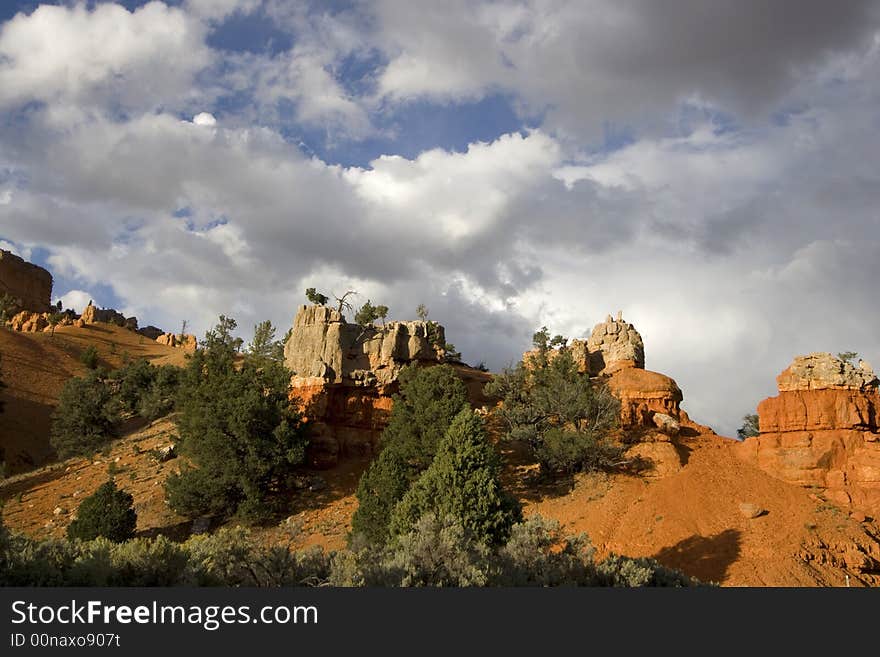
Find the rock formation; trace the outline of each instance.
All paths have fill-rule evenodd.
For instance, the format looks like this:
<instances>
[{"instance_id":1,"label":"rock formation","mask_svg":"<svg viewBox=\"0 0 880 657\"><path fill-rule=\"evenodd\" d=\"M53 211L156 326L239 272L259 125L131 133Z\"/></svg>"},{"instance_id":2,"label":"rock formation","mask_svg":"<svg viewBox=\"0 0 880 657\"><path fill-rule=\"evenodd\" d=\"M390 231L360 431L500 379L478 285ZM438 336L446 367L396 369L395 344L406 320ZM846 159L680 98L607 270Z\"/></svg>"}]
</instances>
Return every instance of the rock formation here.
<instances>
[{"instance_id":1,"label":"rock formation","mask_svg":"<svg viewBox=\"0 0 880 657\"><path fill-rule=\"evenodd\" d=\"M195 351L197 344L197 340L194 334L186 334L161 333L154 339L158 343L172 347L179 347L191 351Z\"/></svg>"},{"instance_id":2,"label":"rock formation","mask_svg":"<svg viewBox=\"0 0 880 657\"><path fill-rule=\"evenodd\" d=\"M396 392L398 375L404 366L413 363L429 366L444 362L445 333L442 326L432 321L391 322L379 327L348 323L337 310L321 306L301 306L295 317L291 334L285 345L285 363L293 372L292 393L312 428L308 459L314 467L331 467L342 457L372 454L387 423L393 402L391 395ZM490 378L489 374L461 366L455 366L468 388L473 404L483 404L482 387Z\"/></svg>"},{"instance_id":3,"label":"rock formation","mask_svg":"<svg viewBox=\"0 0 880 657\"><path fill-rule=\"evenodd\" d=\"M39 313L51 311L50 305L53 279L51 275L47 270L26 261L8 251L0 250L0 295L8 294L16 301L18 311L26 310Z\"/></svg>"},{"instance_id":4,"label":"rock formation","mask_svg":"<svg viewBox=\"0 0 880 657\"><path fill-rule=\"evenodd\" d=\"M683 399L683 394L674 380L668 376L636 367L632 366L617 368L606 380L613 394L621 401L621 425L625 427L655 427L654 415L660 414L679 422L681 414L680 404Z\"/></svg>"},{"instance_id":5,"label":"rock formation","mask_svg":"<svg viewBox=\"0 0 880 657\"><path fill-rule=\"evenodd\" d=\"M395 382L401 368L414 361L435 363L443 361L445 338L443 327L436 323L423 321L391 322L381 327L349 324L337 310L321 306L300 306L294 321L293 330L284 350L285 362L299 379L320 379L327 383L342 383L365 386L377 385L382 386Z\"/></svg>"},{"instance_id":6,"label":"rock formation","mask_svg":"<svg viewBox=\"0 0 880 657\"><path fill-rule=\"evenodd\" d=\"M739 449L740 455L769 473L790 483L821 488L825 498L843 506L855 508L875 517L880 516L880 398L877 391L878 381L869 365L863 362L856 367L827 353L814 353L795 358L794 363L777 377L779 395L761 401L758 407L759 435L745 440Z\"/></svg>"},{"instance_id":7,"label":"rock formation","mask_svg":"<svg viewBox=\"0 0 880 657\"><path fill-rule=\"evenodd\" d=\"M114 324L135 331L138 327L138 322L136 317L126 317L114 309L100 309L94 306L91 301L82 313L81 318L85 324L93 324L98 322Z\"/></svg>"},{"instance_id":8,"label":"rock formation","mask_svg":"<svg viewBox=\"0 0 880 657\"><path fill-rule=\"evenodd\" d=\"M665 476L678 471L682 466L681 454L675 443L682 438L703 434L713 434L712 429L693 422L680 406L683 399L682 392L674 380L666 375L644 369L645 356L642 337L632 324L624 321L619 311L615 320L610 316L595 326L588 340L572 340L565 346L582 372L588 372L591 377L604 381L612 393L620 402L620 425L630 442L637 442L627 451L630 457L652 461L655 470L647 476ZM536 351L524 353L523 360L527 366Z\"/></svg>"},{"instance_id":9,"label":"rock formation","mask_svg":"<svg viewBox=\"0 0 880 657\"><path fill-rule=\"evenodd\" d=\"M608 370L627 365L643 370L645 364L644 347L641 335L636 330L633 325L622 319L622 313L618 313L616 321L609 314L605 322L599 323L595 326L586 343L586 350L588 354L590 375L598 375Z\"/></svg>"}]
</instances>

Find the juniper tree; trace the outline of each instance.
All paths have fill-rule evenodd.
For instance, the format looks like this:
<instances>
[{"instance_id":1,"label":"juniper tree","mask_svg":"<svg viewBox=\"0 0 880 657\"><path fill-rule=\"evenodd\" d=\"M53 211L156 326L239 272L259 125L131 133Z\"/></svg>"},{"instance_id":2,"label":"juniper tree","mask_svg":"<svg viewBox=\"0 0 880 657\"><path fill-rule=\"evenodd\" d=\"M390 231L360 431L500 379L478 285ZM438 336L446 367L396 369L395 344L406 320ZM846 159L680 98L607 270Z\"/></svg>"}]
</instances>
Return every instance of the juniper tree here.
<instances>
[{"instance_id":1,"label":"juniper tree","mask_svg":"<svg viewBox=\"0 0 880 657\"><path fill-rule=\"evenodd\" d=\"M427 513L432 513L439 517L453 516L461 521L463 525L477 540L491 544L501 544L508 538L512 525L522 519L521 507L517 501L502 490L500 479L500 465L497 453L487 439L482 419L466 407L457 415L439 444L434 460L407 492L392 513L390 532L394 535L404 534L412 530L419 519Z\"/></svg>"},{"instance_id":2,"label":"juniper tree","mask_svg":"<svg viewBox=\"0 0 880 657\"><path fill-rule=\"evenodd\" d=\"M550 472L568 472L611 468L621 463L621 449L611 439L611 434L618 424L619 403L604 382L591 380L588 374L580 371L562 336L552 337L543 329L535 334L536 350L529 355L528 361L506 369L485 386L487 396L501 399L503 403L497 412L507 426L506 439L526 441L544 470ZM550 351L553 343L561 345L559 350Z\"/></svg>"},{"instance_id":3,"label":"juniper tree","mask_svg":"<svg viewBox=\"0 0 880 657\"><path fill-rule=\"evenodd\" d=\"M362 535L372 542L382 542L388 537L388 527L393 509L407 491L410 485L432 462L439 443L457 415L468 404L466 388L453 369L445 365L423 368L411 365L402 370L399 377L400 393L395 396L389 423L382 435L380 443L381 451L360 480L357 491L359 506L352 520L353 535Z\"/></svg>"},{"instance_id":4,"label":"juniper tree","mask_svg":"<svg viewBox=\"0 0 880 657\"><path fill-rule=\"evenodd\" d=\"M133 536L137 521L137 515L132 506L134 498L131 494L117 488L115 482L111 479L99 487L96 492L82 501L77 512L77 516L66 529L68 538L88 541L103 537L115 542L125 541Z\"/></svg>"},{"instance_id":5,"label":"juniper tree","mask_svg":"<svg viewBox=\"0 0 880 657\"><path fill-rule=\"evenodd\" d=\"M171 507L187 516L210 515L228 516L237 512L246 519L263 520L279 509L296 467L304 462L307 437L299 415L289 403L288 392L291 372L280 363L270 362L259 366L247 360L239 367L236 362L237 345L231 334L235 321L222 315L216 328L208 332L200 347L191 356L184 372L178 397L180 449L194 465L169 478L165 486Z\"/></svg>"},{"instance_id":6,"label":"juniper tree","mask_svg":"<svg viewBox=\"0 0 880 657\"><path fill-rule=\"evenodd\" d=\"M312 287L313 288L307 288L305 292L306 297L309 302L315 305L325 306L329 300L327 296L316 291L316 288Z\"/></svg>"},{"instance_id":7,"label":"juniper tree","mask_svg":"<svg viewBox=\"0 0 880 657\"><path fill-rule=\"evenodd\" d=\"M254 326L254 335L246 350L248 358L259 364L271 362L279 362L283 361L284 342L279 340L275 340L276 330L270 320L266 320Z\"/></svg>"}]
</instances>

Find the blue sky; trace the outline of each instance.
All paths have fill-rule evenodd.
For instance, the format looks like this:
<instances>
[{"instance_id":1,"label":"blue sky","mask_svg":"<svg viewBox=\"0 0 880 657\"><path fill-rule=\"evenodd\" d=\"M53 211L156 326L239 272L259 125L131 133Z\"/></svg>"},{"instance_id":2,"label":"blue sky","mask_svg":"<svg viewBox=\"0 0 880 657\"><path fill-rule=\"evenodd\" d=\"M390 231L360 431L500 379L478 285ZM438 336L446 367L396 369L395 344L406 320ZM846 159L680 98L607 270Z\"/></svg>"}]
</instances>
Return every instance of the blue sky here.
<instances>
[{"instance_id":1,"label":"blue sky","mask_svg":"<svg viewBox=\"0 0 880 657\"><path fill-rule=\"evenodd\" d=\"M875 2L742 1L735 3L533 0L376 1L294 3L275 0L181 0L177 2L28 2L0 4L0 242L53 271L56 296L75 306L91 298L161 327L177 327L184 318L201 333L221 314L236 317L246 339L251 325L266 318L286 330L307 286L331 292L353 288L405 320L424 302L468 360L500 367L517 358L537 326L580 338L607 314L622 310L645 337L648 367L678 380L690 415L729 434L774 386L774 377L798 352L854 350L875 361L880 357L875 281L880 273L879 171L880 19Z\"/></svg>"}]
</instances>

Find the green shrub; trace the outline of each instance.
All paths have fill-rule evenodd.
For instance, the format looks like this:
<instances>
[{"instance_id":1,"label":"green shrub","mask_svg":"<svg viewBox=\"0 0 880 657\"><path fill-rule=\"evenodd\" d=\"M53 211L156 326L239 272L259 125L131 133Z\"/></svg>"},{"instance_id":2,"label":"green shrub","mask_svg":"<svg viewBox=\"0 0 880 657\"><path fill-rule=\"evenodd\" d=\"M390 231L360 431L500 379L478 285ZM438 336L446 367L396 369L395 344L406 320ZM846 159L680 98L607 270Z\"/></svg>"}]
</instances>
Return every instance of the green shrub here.
<instances>
[{"instance_id":1,"label":"green shrub","mask_svg":"<svg viewBox=\"0 0 880 657\"><path fill-rule=\"evenodd\" d=\"M377 320L381 319L384 325L389 309L386 305L373 305L369 299L365 303L355 314L354 319L355 323L364 326L372 325Z\"/></svg>"},{"instance_id":2,"label":"green shrub","mask_svg":"<svg viewBox=\"0 0 880 657\"><path fill-rule=\"evenodd\" d=\"M130 494L117 488L115 482L111 479L100 486L94 494L84 499L80 505L76 517L67 528L67 534L70 539L92 540L100 536L116 542L125 541L133 535L137 522L137 516L132 506L133 498Z\"/></svg>"},{"instance_id":3,"label":"green shrub","mask_svg":"<svg viewBox=\"0 0 880 657\"><path fill-rule=\"evenodd\" d=\"M99 355L95 345L89 345L80 353L79 358L81 363L91 370L96 370L99 364Z\"/></svg>"},{"instance_id":4,"label":"green shrub","mask_svg":"<svg viewBox=\"0 0 880 657\"><path fill-rule=\"evenodd\" d=\"M284 347L286 340L275 340L276 329L268 319L254 326L254 335L252 341L246 349L247 357L259 366L271 362L282 363L284 359Z\"/></svg>"},{"instance_id":5,"label":"green shrub","mask_svg":"<svg viewBox=\"0 0 880 657\"><path fill-rule=\"evenodd\" d=\"M587 372L580 372L565 339L558 335L551 339L545 329L535 334L535 351L531 352L527 363L520 362L515 368L509 368L485 386L487 396L502 399L502 404L497 413L506 425L508 439L526 441L546 472L568 472L612 469L620 464L623 448L612 440L612 433L618 423L620 404L603 382L591 380Z\"/></svg>"},{"instance_id":6,"label":"green shrub","mask_svg":"<svg viewBox=\"0 0 880 657\"><path fill-rule=\"evenodd\" d=\"M237 513L250 520L259 521L267 519L282 508L296 468L304 462L307 437L299 416L289 402L288 390L291 373L282 364L273 362L260 367L246 360L240 368L236 366L237 339L231 337L235 321L221 316L221 321L191 357L183 373L178 397L180 449L196 466L167 479L166 488L169 504L180 513L192 517L208 514L226 516Z\"/></svg>"},{"instance_id":7,"label":"green shrub","mask_svg":"<svg viewBox=\"0 0 880 657\"><path fill-rule=\"evenodd\" d=\"M760 432L759 429L759 416L756 414L748 414L743 417L743 424L737 431L738 439L743 440L749 437L758 436Z\"/></svg>"},{"instance_id":8,"label":"green shrub","mask_svg":"<svg viewBox=\"0 0 880 657\"><path fill-rule=\"evenodd\" d=\"M586 534L565 537L562 533L559 522L534 515L524 521L513 526L507 543L499 548L493 584L506 586L590 586L596 579L593 548Z\"/></svg>"},{"instance_id":9,"label":"green shrub","mask_svg":"<svg viewBox=\"0 0 880 657\"><path fill-rule=\"evenodd\" d=\"M611 554L605 560L598 564L596 585L602 586L625 587L680 587L697 586L701 582L678 571L665 567L654 559L646 558L633 558Z\"/></svg>"},{"instance_id":10,"label":"green shrub","mask_svg":"<svg viewBox=\"0 0 880 657\"><path fill-rule=\"evenodd\" d=\"M50 443L60 457L64 458L75 455L88 455L97 452L107 444L114 434L113 422L117 419L110 404L112 397L110 389L98 372L92 371L83 378L74 377L67 381L59 397L58 405L52 416Z\"/></svg>"},{"instance_id":11,"label":"green shrub","mask_svg":"<svg viewBox=\"0 0 880 657\"><path fill-rule=\"evenodd\" d=\"M465 528L476 540L490 544L501 544L508 538L511 526L522 519L520 504L515 499L503 492L499 479L500 465L495 449L488 443L482 419L466 407L458 414L438 447L437 453L432 463L412 486L392 513L390 530L393 535L408 533L425 514L431 513L440 518L450 516L459 520Z\"/></svg>"},{"instance_id":12,"label":"green shrub","mask_svg":"<svg viewBox=\"0 0 880 657\"><path fill-rule=\"evenodd\" d=\"M314 586L326 583L339 586L695 586L700 582L650 560L613 556L596 564L587 536L563 537L556 522L534 517L513 526L507 543L493 548L476 539L457 518L427 513L413 526L412 530L386 545L363 544L328 555L319 549L292 552L280 546L265 547L252 540L247 531L240 528L222 529L215 534L195 536L180 545L162 537L115 542L100 537L91 541L35 540L6 530L0 517L0 586Z\"/></svg>"}]
</instances>

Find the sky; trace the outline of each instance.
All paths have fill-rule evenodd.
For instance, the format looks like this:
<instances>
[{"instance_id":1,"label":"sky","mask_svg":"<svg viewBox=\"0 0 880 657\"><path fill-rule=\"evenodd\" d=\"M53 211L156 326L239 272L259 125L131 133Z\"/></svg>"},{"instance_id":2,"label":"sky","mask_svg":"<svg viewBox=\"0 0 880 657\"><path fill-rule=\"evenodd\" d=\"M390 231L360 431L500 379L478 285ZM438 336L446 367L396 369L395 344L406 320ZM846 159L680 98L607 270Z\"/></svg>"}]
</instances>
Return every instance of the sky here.
<instances>
[{"instance_id":1,"label":"sky","mask_svg":"<svg viewBox=\"0 0 880 657\"><path fill-rule=\"evenodd\" d=\"M223 314L236 318L244 338L264 318L286 331L307 287L389 306L391 319L411 319L422 302L468 361L499 369L519 358L540 326L573 338L585 338L596 323L619 310L643 334L647 367L677 379L690 416L730 436L762 398L775 394L775 377L798 353L854 351L880 366L880 7L871 1L743 0L505 0L284 2L280 0L192 0L148 2L0 3L0 245L50 269L55 277L54 298L79 311L90 299L171 331L185 321L200 335Z\"/></svg>"}]
</instances>

